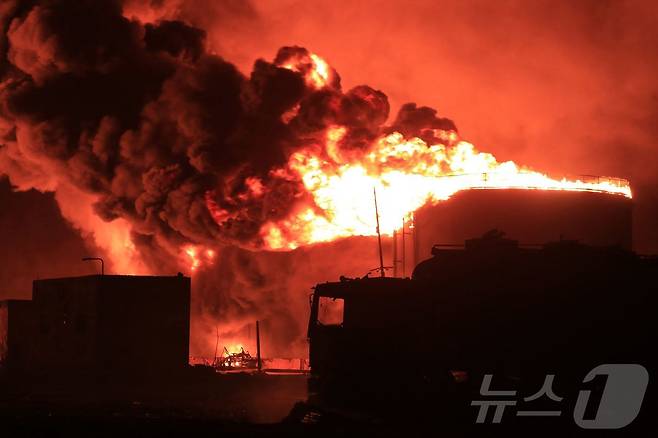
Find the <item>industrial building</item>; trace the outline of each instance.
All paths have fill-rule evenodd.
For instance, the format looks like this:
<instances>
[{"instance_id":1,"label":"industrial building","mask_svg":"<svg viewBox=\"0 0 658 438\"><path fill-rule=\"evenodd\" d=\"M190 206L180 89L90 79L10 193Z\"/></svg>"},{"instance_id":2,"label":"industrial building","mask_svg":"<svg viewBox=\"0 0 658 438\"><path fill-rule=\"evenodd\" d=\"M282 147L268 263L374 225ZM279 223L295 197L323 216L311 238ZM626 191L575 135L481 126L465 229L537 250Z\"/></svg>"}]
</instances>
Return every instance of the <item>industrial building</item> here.
<instances>
[{"instance_id":1,"label":"industrial building","mask_svg":"<svg viewBox=\"0 0 658 438\"><path fill-rule=\"evenodd\" d=\"M407 277L415 265L430 256L434 245L439 244L461 246L464 241L493 229L504 230L507 236L522 243L539 245L560 240L570 240L597 247L615 246L629 250L633 248L632 219L633 200L623 195L589 191L514 189L484 188L460 191L447 200L433 204L429 203L414 212L413 217L401 221L404 227L393 236L393 276Z\"/></svg>"},{"instance_id":2,"label":"industrial building","mask_svg":"<svg viewBox=\"0 0 658 438\"><path fill-rule=\"evenodd\" d=\"M393 276L368 276L318 284L314 289L308 328L312 391L334 405L380 410L386 414L400 414L399 400L404 400L413 419L430 399L453 407L477 393L484 374L493 373L503 383L535 382L549 371L566 379L576 376L572 383L565 381L563 389L577 394L580 373L600 363L629 363L654 364L650 350L654 342L657 259L632 252L632 200L624 195L587 191L482 188L459 192L446 201L426 205L403 220L393 239Z\"/></svg>"},{"instance_id":3,"label":"industrial building","mask_svg":"<svg viewBox=\"0 0 658 438\"><path fill-rule=\"evenodd\" d=\"M617 246L630 250L632 246L632 200L622 195L595 192L555 190L499 189L479 189L460 192L447 201L425 206L414 214L415 224L416 260L420 261L430 256L433 244L461 244L467 239L481 235L491 229L504 230L509 237L525 244L542 244L553 241L566 240L576 240L586 245L599 246Z\"/></svg>"},{"instance_id":4,"label":"industrial building","mask_svg":"<svg viewBox=\"0 0 658 438\"><path fill-rule=\"evenodd\" d=\"M79 277L39 280L33 282L33 299L29 301L6 300L0 304L0 359L7 370L34 375L158 375L184 369L188 365L190 317L190 278L180 275L171 277L159 276L92 275Z\"/></svg>"}]
</instances>

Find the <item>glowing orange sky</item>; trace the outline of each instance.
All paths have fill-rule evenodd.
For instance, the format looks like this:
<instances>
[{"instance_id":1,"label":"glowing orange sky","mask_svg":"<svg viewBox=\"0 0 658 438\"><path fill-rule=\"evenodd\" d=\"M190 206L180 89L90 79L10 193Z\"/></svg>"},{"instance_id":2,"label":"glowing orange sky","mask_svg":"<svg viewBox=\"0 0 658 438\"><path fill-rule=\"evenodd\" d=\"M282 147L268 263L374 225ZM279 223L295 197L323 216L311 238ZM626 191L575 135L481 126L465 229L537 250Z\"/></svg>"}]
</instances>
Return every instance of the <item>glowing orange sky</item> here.
<instances>
[{"instance_id":1,"label":"glowing orange sky","mask_svg":"<svg viewBox=\"0 0 658 438\"><path fill-rule=\"evenodd\" d=\"M502 159L512 159L550 172L591 173L643 179L647 165L658 168L654 147L658 134L653 126L657 116L655 106L658 31L654 25L658 18L658 9L652 1L612 2L490 1L445 1L419 0L407 2L266 0L250 3L232 0L221 2L191 2L171 0L159 12L167 18L181 18L207 30L210 47L248 73L256 57L271 59L281 45L301 45L321 55L340 73L344 88L366 83L387 93L394 112L401 103L412 101L438 108L440 114L456 121L462 136Z\"/></svg>"}]
</instances>

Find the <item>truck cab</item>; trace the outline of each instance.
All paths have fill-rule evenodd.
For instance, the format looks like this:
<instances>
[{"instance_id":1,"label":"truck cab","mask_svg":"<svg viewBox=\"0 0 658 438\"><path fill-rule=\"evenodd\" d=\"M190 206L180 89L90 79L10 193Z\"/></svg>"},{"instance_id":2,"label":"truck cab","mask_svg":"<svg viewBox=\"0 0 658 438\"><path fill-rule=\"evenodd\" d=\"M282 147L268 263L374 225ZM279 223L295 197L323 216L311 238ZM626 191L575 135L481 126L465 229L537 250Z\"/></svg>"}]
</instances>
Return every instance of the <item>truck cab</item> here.
<instances>
[{"instance_id":1,"label":"truck cab","mask_svg":"<svg viewBox=\"0 0 658 438\"><path fill-rule=\"evenodd\" d=\"M431 341L435 320L427 294L415 287L412 279L368 277L317 284L312 298L308 334L310 343L311 393L319 393L326 399L339 398L344 402L346 393L357 398L367 397L369 404L413 397L431 390L434 386L446 383L448 370L439 368L433 355L437 348Z\"/></svg>"}]
</instances>

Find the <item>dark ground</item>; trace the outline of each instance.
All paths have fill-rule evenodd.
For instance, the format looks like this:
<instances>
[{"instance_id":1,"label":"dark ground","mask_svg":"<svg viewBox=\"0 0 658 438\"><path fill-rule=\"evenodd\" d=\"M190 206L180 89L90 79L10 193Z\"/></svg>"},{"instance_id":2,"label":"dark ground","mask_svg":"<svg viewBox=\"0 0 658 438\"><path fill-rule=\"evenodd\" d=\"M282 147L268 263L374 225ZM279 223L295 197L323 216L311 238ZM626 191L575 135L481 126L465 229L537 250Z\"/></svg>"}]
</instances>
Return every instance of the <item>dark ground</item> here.
<instances>
[{"instance_id":1,"label":"dark ground","mask_svg":"<svg viewBox=\"0 0 658 438\"><path fill-rule=\"evenodd\" d=\"M186 436L194 432L220 432L238 436L268 434L282 427L281 423L296 404L306 398L306 375L260 375L238 374L225 375L200 373L175 382L139 381L105 383L89 380L84 383L41 381L4 378L0 380L0 436L114 436L120 435L159 436Z\"/></svg>"},{"instance_id":2,"label":"dark ground","mask_svg":"<svg viewBox=\"0 0 658 438\"><path fill-rule=\"evenodd\" d=\"M394 436L398 437L415 436L623 436L655 436L654 403L645 403L639 421L622 430L602 431L587 431L576 428L569 414L558 421L554 419L536 419L524 423L475 425L476 408L466 407L464 421L455 422L454 414L435 407L426 407L400 419L377 418L342 409L329 408L321 403L307 401L307 377L300 375L267 375L239 374L223 375L200 372L177 381L162 382L156 379L106 383L88 381L82 385L63 382L42 381L0 378L0 437L42 437L206 436ZM408 411L408 403L399 399L399 406L391 406L391 412Z\"/></svg>"}]
</instances>

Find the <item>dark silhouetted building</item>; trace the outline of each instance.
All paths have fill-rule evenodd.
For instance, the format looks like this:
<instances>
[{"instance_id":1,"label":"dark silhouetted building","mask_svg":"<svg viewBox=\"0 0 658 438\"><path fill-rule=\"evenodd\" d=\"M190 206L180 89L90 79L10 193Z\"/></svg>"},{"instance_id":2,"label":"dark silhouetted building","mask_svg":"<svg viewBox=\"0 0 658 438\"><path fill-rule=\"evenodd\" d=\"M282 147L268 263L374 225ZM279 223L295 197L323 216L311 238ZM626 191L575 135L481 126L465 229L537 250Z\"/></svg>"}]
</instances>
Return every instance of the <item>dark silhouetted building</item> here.
<instances>
[{"instance_id":1,"label":"dark silhouetted building","mask_svg":"<svg viewBox=\"0 0 658 438\"><path fill-rule=\"evenodd\" d=\"M32 322L31 313L31 302L27 300L6 300L0 302L0 365L8 369L13 370L21 367L25 361L24 358L29 352L25 344L31 335L31 326Z\"/></svg>"},{"instance_id":2,"label":"dark silhouetted building","mask_svg":"<svg viewBox=\"0 0 658 438\"><path fill-rule=\"evenodd\" d=\"M190 305L190 278L182 276L166 277L106 275L94 275L80 277L40 280L33 281L33 301L11 302L3 305L0 315L0 326L9 328L4 330L4 354L10 364L30 374L153 375L175 372L187 367L189 352Z\"/></svg>"}]
</instances>

